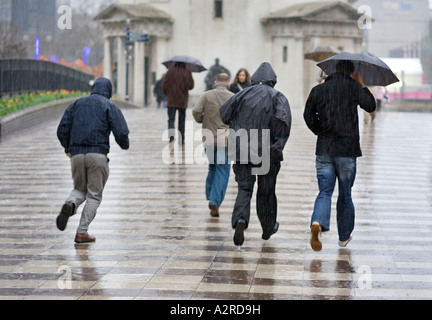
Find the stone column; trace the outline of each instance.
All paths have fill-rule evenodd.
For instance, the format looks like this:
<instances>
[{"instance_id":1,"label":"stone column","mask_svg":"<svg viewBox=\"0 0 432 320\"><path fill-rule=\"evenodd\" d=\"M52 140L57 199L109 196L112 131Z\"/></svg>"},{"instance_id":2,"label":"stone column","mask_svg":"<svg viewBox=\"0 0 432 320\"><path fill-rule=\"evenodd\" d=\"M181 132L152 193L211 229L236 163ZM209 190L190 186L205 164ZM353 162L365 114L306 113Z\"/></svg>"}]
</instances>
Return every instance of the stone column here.
<instances>
[{"instance_id":1,"label":"stone column","mask_svg":"<svg viewBox=\"0 0 432 320\"><path fill-rule=\"evenodd\" d=\"M119 98L123 100L125 99L126 91L126 57L125 48L124 44L125 40L123 37L118 37L116 38L117 44L117 82L118 90L117 90Z\"/></svg>"},{"instance_id":2,"label":"stone column","mask_svg":"<svg viewBox=\"0 0 432 320\"><path fill-rule=\"evenodd\" d=\"M145 43L141 42L135 42L134 47L134 55L133 86L133 103L140 106L144 106L144 100L145 78L145 68L144 64L145 54Z\"/></svg>"},{"instance_id":3,"label":"stone column","mask_svg":"<svg viewBox=\"0 0 432 320\"><path fill-rule=\"evenodd\" d=\"M162 66L162 62L171 57L169 47L169 39L165 37L157 37L156 42L156 57L157 75L158 79L162 77L161 76L167 72L167 68L163 65Z\"/></svg>"},{"instance_id":4,"label":"stone column","mask_svg":"<svg viewBox=\"0 0 432 320\"><path fill-rule=\"evenodd\" d=\"M112 82L112 63L111 44L111 40L109 37L105 37L104 42L104 70L103 74L105 78L110 79Z\"/></svg>"}]
</instances>

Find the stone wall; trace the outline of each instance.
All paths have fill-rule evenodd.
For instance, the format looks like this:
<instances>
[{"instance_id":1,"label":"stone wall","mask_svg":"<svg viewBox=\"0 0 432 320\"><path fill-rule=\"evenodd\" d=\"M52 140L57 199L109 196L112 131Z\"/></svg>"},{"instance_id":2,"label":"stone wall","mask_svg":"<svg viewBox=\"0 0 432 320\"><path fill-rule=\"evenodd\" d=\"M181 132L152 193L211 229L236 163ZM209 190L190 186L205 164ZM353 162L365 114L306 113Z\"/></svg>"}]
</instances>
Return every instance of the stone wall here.
<instances>
[{"instance_id":1,"label":"stone wall","mask_svg":"<svg viewBox=\"0 0 432 320\"><path fill-rule=\"evenodd\" d=\"M0 138L3 138L19 131L31 128L44 121L61 117L68 106L76 100L76 98L72 98L68 99L58 100L24 109L5 116L0 118Z\"/></svg>"}]
</instances>

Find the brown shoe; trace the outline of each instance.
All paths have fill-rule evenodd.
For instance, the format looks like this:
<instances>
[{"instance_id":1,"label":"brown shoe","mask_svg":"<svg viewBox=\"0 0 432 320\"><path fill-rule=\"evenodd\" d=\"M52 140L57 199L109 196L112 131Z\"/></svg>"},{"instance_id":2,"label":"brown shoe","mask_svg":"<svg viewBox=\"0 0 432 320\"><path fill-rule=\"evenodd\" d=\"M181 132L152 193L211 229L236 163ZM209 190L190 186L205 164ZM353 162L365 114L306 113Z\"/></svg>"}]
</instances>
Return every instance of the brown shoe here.
<instances>
[{"instance_id":1,"label":"brown shoe","mask_svg":"<svg viewBox=\"0 0 432 320\"><path fill-rule=\"evenodd\" d=\"M318 222L314 222L311 227L311 238L310 242L311 246L314 251L319 252L322 250L322 230L320 225Z\"/></svg>"},{"instance_id":2,"label":"brown shoe","mask_svg":"<svg viewBox=\"0 0 432 320\"><path fill-rule=\"evenodd\" d=\"M81 234L77 233L75 239L75 243L92 243L96 241L96 238L92 236L91 237L88 233L84 234Z\"/></svg>"},{"instance_id":3,"label":"brown shoe","mask_svg":"<svg viewBox=\"0 0 432 320\"><path fill-rule=\"evenodd\" d=\"M209 209L211 210L210 215L215 218L219 217L219 208L215 205L217 204L212 203L209 203Z\"/></svg>"}]
</instances>

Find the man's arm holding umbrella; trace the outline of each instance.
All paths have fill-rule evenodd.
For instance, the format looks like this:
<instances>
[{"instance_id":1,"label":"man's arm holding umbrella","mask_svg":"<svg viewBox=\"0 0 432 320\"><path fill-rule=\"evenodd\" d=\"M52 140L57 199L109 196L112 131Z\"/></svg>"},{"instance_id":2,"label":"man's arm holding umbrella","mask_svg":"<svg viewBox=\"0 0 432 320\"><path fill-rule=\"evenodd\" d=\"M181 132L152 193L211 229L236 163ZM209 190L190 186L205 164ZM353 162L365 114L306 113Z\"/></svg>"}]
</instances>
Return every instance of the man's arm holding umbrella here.
<instances>
[{"instance_id":1,"label":"man's arm holding umbrella","mask_svg":"<svg viewBox=\"0 0 432 320\"><path fill-rule=\"evenodd\" d=\"M357 72L352 75L352 78L359 83L362 87L361 91L359 95L359 104L361 108L370 113L374 112L376 109L376 101L373 95L370 91L366 86L360 73Z\"/></svg>"}]
</instances>

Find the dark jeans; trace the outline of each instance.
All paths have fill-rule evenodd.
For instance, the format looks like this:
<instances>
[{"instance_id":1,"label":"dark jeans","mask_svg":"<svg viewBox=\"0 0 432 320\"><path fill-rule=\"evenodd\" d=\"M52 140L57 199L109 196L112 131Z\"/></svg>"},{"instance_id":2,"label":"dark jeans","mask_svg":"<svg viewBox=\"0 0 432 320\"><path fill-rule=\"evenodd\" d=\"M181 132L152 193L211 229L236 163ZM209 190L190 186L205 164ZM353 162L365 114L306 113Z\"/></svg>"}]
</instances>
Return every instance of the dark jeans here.
<instances>
[{"instance_id":1,"label":"dark jeans","mask_svg":"<svg viewBox=\"0 0 432 320\"><path fill-rule=\"evenodd\" d=\"M277 177L281 167L280 161L275 163L271 163L269 173L265 175L258 176L258 181L257 202L256 206L257 210L257 214L263 231L263 235L271 236L277 221L277 199L275 191L276 187ZM250 204L256 180L256 176L252 174L252 164L234 164L233 168L238 186L238 192L232 216L232 227L235 228L239 219L244 219L246 223L246 228L248 228L250 217Z\"/></svg>"},{"instance_id":2,"label":"dark jeans","mask_svg":"<svg viewBox=\"0 0 432 320\"><path fill-rule=\"evenodd\" d=\"M170 107L168 106L167 110L168 114L168 121L169 137L167 137L171 140L174 139L176 131L175 128L175 122L176 112L177 110L179 115L178 118L178 130L179 134L178 141L180 145L184 145L185 131L186 109L182 108L178 108Z\"/></svg>"},{"instance_id":3,"label":"dark jeans","mask_svg":"<svg viewBox=\"0 0 432 320\"><path fill-rule=\"evenodd\" d=\"M327 155L325 156L316 156L316 166L319 188L320 192L315 202L314 211L312 216L311 223L316 222L320 223L323 231L330 231L330 226L331 206L332 196L335 188L336 180L338 180L338 191L339 193L337 203L337 222L339 237L339 241L347 241L350 237L354 229L355 219L355 209L352 199L351 192L356 176L357 162L357 158L349 158L331 157Z\"/></svg>"}]
</instances>

